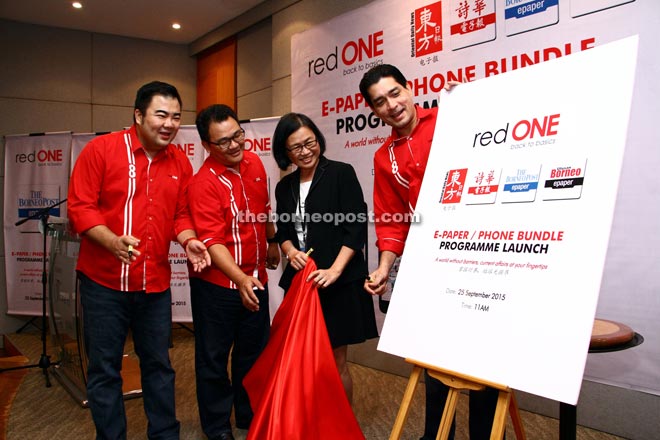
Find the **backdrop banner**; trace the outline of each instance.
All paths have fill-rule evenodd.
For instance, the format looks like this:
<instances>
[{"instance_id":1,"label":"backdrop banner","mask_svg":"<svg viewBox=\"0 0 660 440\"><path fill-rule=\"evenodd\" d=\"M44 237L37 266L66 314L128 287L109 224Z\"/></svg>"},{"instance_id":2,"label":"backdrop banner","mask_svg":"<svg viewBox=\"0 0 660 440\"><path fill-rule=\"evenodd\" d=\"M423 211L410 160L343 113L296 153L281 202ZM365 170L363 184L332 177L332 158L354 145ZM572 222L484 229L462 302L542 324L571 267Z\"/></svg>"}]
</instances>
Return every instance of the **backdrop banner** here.
<instances>
[{"instance_id":1,"label":"backdrop banner","mask_svg":"<svg viewBox=\"0 0 660 440\"><path fill-rule=\"evenodd\" d=\"M408 1L378 0L292 36L292 110L310 115L327 137L327 157L351 163L355 168L371 208L373 186L373 154L391 132L370 110L359 93L359 80L370 67L384 63L397 65L407 78L416 103L424 107L437 106L440 102L439 93L450 80L471 82L574 54L633 35L639 35L639 59L635 82L626 149L596 316L622 322L643 335L660 334L657 294L660 289L660 278L652 275L660 265L660 234L656 233L660 209L660 192L654 190L655 172L660 166L660 132L656 128L660 105L660 84L655 80L660 74L657 43L660 39L660 9L655 2L632 0L574 0L558 1L533 2L502 0L412 0ZM589 379L660 395L660 338L646 338L645 342L633 350L607 354L607 362L597 355L588 356L585 375ZM370 226L370 270L376 268L375 234ZM547 82L527 87L556 89L566 86L549 77ZM486 96L475 98L471 105L475 110L486 103ZM603 72L616 68L618 60L612 60ZM468 109L460 118L468 123L472 116ZM380 326L385 316L376 310ZM505 105L506 95L499 104ZM613 89L621 84L609 84Z\"/></svg>"},{"instance_id":2,"label":"backdrop banner","mask_svg":"<svg viewBox=\"0 0 660 440\"><path fill-rule=\"evenodd\" d=\"M276 126L279 121L279 117L270 117L268 118L262 118L245 121L241 121L241 127L245 129L246 133L245 150L250 151L256 154L260 157L265 168L268 178L268 188L272 213L276 213L275 187L280 178L281 171L278 167L272 154L272 138ZM278 285L282 272L283 260L280 265L276 270L268 270L269 307L270 315L272 320L284 296L284 291Z\"/></svg>"},{"instance_id":3,"label":"backdrop banner","mask_svg":"<svg viewBox=\"0 0 660 440\"><path fill-rule=\"evenodd\" d=\"M70 175L73 170L73 165L74 165L82 150L91 140L97 136L104 134L105 133L73 133L71 143L71 164L69 174Z\"/></svg>"},{"instance_id":4,"label":"backdrop banner","mask_svg":"<svg viewBox=\"0 0 660 440\"><path fill-rule=\"evenodd\" d=\"M40 228L41 222L39 218L28 220L18 226L14 225L19 221L26 219L41 209L58 204L67 198L71 140L71 132L59 132L31 135L10 135L5 138L4 238L5 242L5 263L7 287L7 313L11 314L36 316L42 314L42 303L43 287L42 280L44 257L43 232ZM65 202L48 210L49 222L60 222L67 217ZM46 237L46 259L50 249L50 237Z\"/></svg>"},{"instance_id":5,"label":"backdrop banner","mask_svg":"<svg viewBox=\"0 0 660 440\"><path fill-rule=\"evenodd\" d=\"M171 242L170 245L169 257L172 273L170 284L172 293L172 320L175 322L192 322L192 314L190 302L190 292L188 274L187 258L185 251L178 242ZM172 143L185 153L189 159L193 168L195 174L203 163L207 155L197 131L196 126L192 125L182 125Z\"/></svg>"}]
</instances>

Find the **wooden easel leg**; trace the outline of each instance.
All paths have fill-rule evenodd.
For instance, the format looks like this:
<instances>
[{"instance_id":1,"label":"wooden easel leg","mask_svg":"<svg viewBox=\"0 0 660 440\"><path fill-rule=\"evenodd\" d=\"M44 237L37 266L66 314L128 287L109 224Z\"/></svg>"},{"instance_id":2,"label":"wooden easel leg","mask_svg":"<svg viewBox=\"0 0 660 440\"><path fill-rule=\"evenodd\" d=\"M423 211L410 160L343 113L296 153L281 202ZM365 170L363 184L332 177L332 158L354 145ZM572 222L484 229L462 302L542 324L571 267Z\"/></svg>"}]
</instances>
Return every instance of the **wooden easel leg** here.
<instances>
[{"instance_id":1,"label":"wooden easel leg","mask_svg":"<svg viewBox=\"0 0 660 440\"><path fill-rule=\"evenodd\" d=\"M511 417L513 427L516 438L516 440L526 440L526 437L519 411L515 394L512 390L511 395L509 406L509 413Z\"/></svg>"},{"instance_id":2,"label":"wooden easel leg","mask_svg":"<svg viewBox=\"0 0 660 440\"><path fill-rule=\"evenodd\" d=\"M508 412L511 395L511 391L500 390L499 393L492 427L490 440L502 440L504 434L507 412Z\"/></svg>"},{"instance_id":3,"label":"wooden easel leg","mask_svg":"<svg viewBox=\"0 0 660 440\"><path fill-rule=\"evenodd\" d=\"M449 388L448 394L441 421L436 440L447 440L449 436L450 431L454 417L460 391L454 388Z\"/></svg>"},{"instance_id":4,"label":"wooden easel leg","mask_svg":"<svg viewBox=\"0 0 660 440\"><path fill-rule=\"evenodd\" d=\"M399 440L407 417L410 404L423 368L427 369L429 375L449 387L448 395L441 420L436 440L447 440L454 417L460 390L482 390L488 386L499 390L491 432L490 440L502 440L505 430L507 412L510 412L517 440L525 440L524 430L513 391L509 387L498 384L483 381L479 379L442 369L410 359L405 359L414 366L392 431L389 440Z\"/></svg>"},{"instance_id":5,"label":"wooden easel leg","mask_svg":"<svg viewBox=\"0 0 660 440\"><path fill-rule=\"evenodd\" d=\"M402 433L403 427L407 417L411 401L420 378L423 369L419 366L415 365L412 371L397 415L393 429L389 438L391 440L399 440Z\"/></svg>"}]
</instances>

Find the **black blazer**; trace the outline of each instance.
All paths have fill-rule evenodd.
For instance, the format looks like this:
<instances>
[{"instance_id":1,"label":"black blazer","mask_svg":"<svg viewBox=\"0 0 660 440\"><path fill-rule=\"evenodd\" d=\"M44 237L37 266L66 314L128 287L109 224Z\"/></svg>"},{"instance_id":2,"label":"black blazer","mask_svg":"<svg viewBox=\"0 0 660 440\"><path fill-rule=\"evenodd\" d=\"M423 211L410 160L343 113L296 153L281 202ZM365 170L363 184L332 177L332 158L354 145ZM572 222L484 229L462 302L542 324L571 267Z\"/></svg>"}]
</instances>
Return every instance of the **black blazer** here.
<instances>
[{"instance_id":1,"label":"black blazer","mask_svg":"<svg viewBox=\"0 0 660 440\"><path fill-rule=\"evenodd\" d=\"M349 164L330 160L321 155L305 203L305 212L307 233L306 238L306 247L315 249L311 255L319 269L327 269L332 265L342 246L346 246L354 250L355 254L335 283L337 285L365 278L367 274L367 267L362 250L366 240L367 228L367 209L362 190L353 167ZM300 250L300 246L295 229L295 217L300 190L300 171L298 170L280 179L275 191L277 206L277 239L280 244L289 239ZM288 264L278 284L287 290L296 271ZM314 221L315 217L322 220Z\"/></svg>"}]
</instances>

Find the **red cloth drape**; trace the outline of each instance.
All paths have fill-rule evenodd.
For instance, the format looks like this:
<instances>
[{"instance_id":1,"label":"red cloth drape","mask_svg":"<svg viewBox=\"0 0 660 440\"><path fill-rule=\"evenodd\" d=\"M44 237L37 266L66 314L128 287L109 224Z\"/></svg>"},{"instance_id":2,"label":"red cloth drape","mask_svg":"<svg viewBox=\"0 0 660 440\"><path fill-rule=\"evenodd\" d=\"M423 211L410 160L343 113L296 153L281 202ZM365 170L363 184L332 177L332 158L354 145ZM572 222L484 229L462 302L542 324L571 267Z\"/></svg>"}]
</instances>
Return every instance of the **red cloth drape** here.
<instances>
[{"instance_id":1,"label":"red cloth drape","mask_svg":"<svg viewBox=\"0 0 660 440\"><path fill-rule=\"evenodd\" d=\"M273 320L270 339L265 349L244 379L243 383L248 393L254 414L247 438L257 440L311 440L347 440L364 438L347 398L335 363L316 289L311 282L304 282L309 274L317 268L311 257L305 268L294 277L292 284Z\"/></svg>"}]
</instances>

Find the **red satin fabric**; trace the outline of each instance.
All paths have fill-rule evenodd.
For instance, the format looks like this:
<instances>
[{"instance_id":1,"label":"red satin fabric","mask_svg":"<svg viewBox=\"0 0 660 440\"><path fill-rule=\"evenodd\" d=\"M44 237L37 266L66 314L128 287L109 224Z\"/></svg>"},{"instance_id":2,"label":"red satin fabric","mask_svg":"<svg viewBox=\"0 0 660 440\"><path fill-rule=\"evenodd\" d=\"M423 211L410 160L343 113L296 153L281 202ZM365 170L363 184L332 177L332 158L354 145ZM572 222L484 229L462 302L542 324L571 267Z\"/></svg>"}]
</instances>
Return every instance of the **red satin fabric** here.
<instances>
[{"instance_id":1,"label":"red satin fabric","mask_svg":"<svg viewBox=\"0 0 660 440\"><path fill-rule=\"evenodd\" d=\"M243 383L248 393L254 413L254 417L247 435L247 440L326 440L347 440L364 438L347 398L335 363L316 289L311 282L304 282L309 274L317 268L311 257L305 268L294 277L292 284L273 320L270 339L264 351L244 379Z\"/></svg>"}]
</instances>

